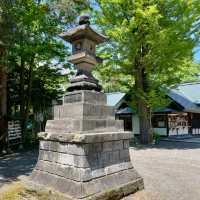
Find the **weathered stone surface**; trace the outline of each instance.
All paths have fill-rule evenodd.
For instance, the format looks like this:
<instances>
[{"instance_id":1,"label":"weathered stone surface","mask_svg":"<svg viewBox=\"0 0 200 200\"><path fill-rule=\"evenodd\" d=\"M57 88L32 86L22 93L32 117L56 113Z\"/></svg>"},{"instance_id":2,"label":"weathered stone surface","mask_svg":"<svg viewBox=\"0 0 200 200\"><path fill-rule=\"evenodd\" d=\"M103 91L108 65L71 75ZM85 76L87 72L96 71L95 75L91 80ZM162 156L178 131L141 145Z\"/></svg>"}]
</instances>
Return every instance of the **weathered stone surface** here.
<instances>
[{"instance_id":1,"label":"weathered stone surface","mask_svg":"<svg viewBox=\"0 0 200 200\"><path fill-rule=\"evenodd\" d=\"M76 155L88 155L90 149L92 148L88 145L90 144L79 144L65 143L53 141L48 141L42 140L44 141L40 141L40 150L52 151L56 152L69 154ZM93 145L91 146L96 146L100 145L101 147L101 143L96 143Z\"/></svg>"},{"instance_id":2,"label":"weathered stone surface","mask_svg":"<svg viewBox=\"0 0 200 200\"><path fill-rule=\"evenodd\" d=\"M69 133L63 134L65 133L58 134L60 133L54 133L42 132L38 134L38 135L41 140L53 141L57 141L65 143L96 143L110 141L129 140L132 138L132 133L130 132L111 132L93 133L87 133L82 134L74 133Z\"/></svg>"},{"instance_id":3,"label":"weathered stone surface","mask_svg":"<svg viewBox=\"0 0 200 200\"><path fill-rule=\"evenodd\" d=\"M61 176L61 177L73 180L80 182L83 181L87 181L92 179L91 174L91 170L88 168L77 168L73 166L71 166L60 164L58 163L41 160L39 160L35 168L35 170L46 172L56 175Z\"/></svg>"},{"instance_id":4,"label":"weathered stone surface","mask_svg":"<svg viewBox=\"0 0 200 200\"><path fill-rule=\"evenodd\" d=\"M39 160L50 161L50 162L54 162L66 165L74 166L76 167L87 168L94 165L86 156L82 156L76 155L66 154L55 152L50 151L40 150L39 156Z\"/></svg>"},{"instance_id":5,"label":"weathered stone surface","mask_svg":"<svg viewBox=\"0 0 200 200\"><path fill-rule=\"evenodd\" d=\"M91 153L100 152L104 151L102 150L103 148L103 144L99 142L100 143L94 143L89 145L89 152Z\"/></svg>"},{"instance_id":6,"label":"weathered stone surface","mask_svg":"<svg viewBox=\"0 0 200 200\"><path fill-rule=\"evenodd\" d=\"M139 178L132 181L114 188L107 190L105 190L99 193L97 193L92 196L91 196L84 198L80 198L83 200L119 200L124 197L128 195L136 192L139 190L145 189L144 188L143 178ZM25 179L24 180L25 185L29 190L34 191L39 191L43 193L44 194L51 194L51 198L55 199L64 200L81 200L68 195L66 194L68 193L61 193L55 190L48 186L44 186L43 184L38 184L40 183L32 181Z\"/></svg>"},{"instance_id":7,"label":"weathered stone surface","mask_svg":"<svg viewBox=\"0 0 200 200\"><path fill-rule=\"evenodd\" d=\"M70 117L70 119L109 119L109 118L113 119L114 111L114 110L112 107L104 105L97 105L86 103L75 103L77 104L70 103L72 104L67 104L55 106L54 109L54 119L58 120L59 119L66 119Z\"/></svg>"},{"instance_id":8,"label":"weathered stone surface","mask_svg":"<svg viewBox=\"0 0 200 200\"><path fill-rule=\"evenodd\" d=\"M104 142L103 145L103 150L104 152L111 151L112 151L112 146L113 142L111 141L109 142Z\"/></svg>"},{"instance_id":9,"label":"weathered stone surface","mask_svg":"<svg viewBox=\"0 0 200 200\"><path fill-rule=\"evenodd\" d=\"M67 118L69 119L50 120L47 121L46 128L46 132L53 133L77 133L81 134L93 132L115 131L124 131L122 130L123 124L124 123L120 121L116 121L113 119L82 119L84 120L78 119L73 119Z\"/></svg>"},{"instance_id":10,"label":"weathered stone surface","mask_svg":"<svg viewBox=\"0 0 200 200\"><path fill-rule=\"evenodd\" d=\"M108 198L106 197L109 193L109 198L116 196L114 192L111 193L111 191L117 191L121 190L123 187L123 193L122 195L120 191L121 197L129 194L143 188L143 182L141 178L134 169L126 169L128 170L120 171L121 172L111 174L98 179L93 179L92 181L86 182L78 182L55 175L49 173L36 170L33 171L32 176L32 180L39 183L40 184L55 188L56 190L67 194L71 196L75 199L92 199L97 198L99 196L105 196L102 199ZM127 185L128 183L129 187Z\"/></svg>"},{"instance_id":11,"label":"weathered stone surface","mask_svg":"<svg viewBox=\"0 0 200 200\"><path fill-rule=\"evenodd\" d=\"M71 133L75 132L80 133L82 129L82 121L79 119L73 120L75 119L64 119L62 120L48 120L46 125L46 129L44 129L48 132L55 133Z\"/></svg>"},{"instance_id":12,"label":"weathered stone surface","mask_svg":"<svg viewBox=\"0 0 200 200\"><path fill-rule=\"evenodd\" d=\"M96 105L106 105L106 95L104 93L93 91L84 90L80 91L68 92L65 96L64 100L64 104L80 102L84 103L88 103Z\"/></svg>"},{"instance_id":13,"label":"weathered stone surface","mask_svg":"<svg viewBox=\"0 0 200 200\"><path fill-rule=\"evenodd\" d=\"M71 148L66 148L64 152L61 147L61 152L57 151L49 151L49 146L54 146L51 141L49 145L45 145L47 146L42 149L40 149L39 158L39 160L41 160L59 163L61 164L73 166L83 168L97 168L101 167L102 168L113 164L117 164L121 162L126 162L130 161L129 154L129 149L114 150L112 147L113 142L106 142L101 144L95 143L101 146L105 146L104 144L106 144L106 149L104 147L101 152L100 149L94 149L91 151L88 150L91 149L89 144L87 144L87 146L83 145L81 146L85 146L86 152L83 148L77 147L77 148L72 145L67 145ZM47 143L41 143L44 144L39 146L45 146L43 145ZM56 146L59 144L55 145ZM44 149L46 148L47 150Z\"/></svg>"},{"instance_id":14,"label":"weathered stone surface","mask_svg":"<svg viewBox=\"0 0 200 200\"><path fill-rule=\"evenodd\" d=\"M39 160L35 168L35 170L46 172L56 175L72 180L80 182L84 182L89 181L93 179L105 176L111 174L121 171L133 168L131 163L129 162L124 162L117 164L111 165L97 169L87 168L81 168L68 165L65 165L53 162L41 160Z\"/></svg>"},{"instance_id":15,"label":"weathered stone surface","mask_svg":"<svg viewBox=\"0 0 200 200\"><path fill-rule=\"evenodd\" d=\"M129 159L130 157L129 153L129 149L122 149L124 150L120 150L119 155L120 160L122 160L122 161L126 159Z\"/></svg>"},{"instance_id":16,"label":"weathered stone surface","mask_svg":"<svg viewBox=\"0 0 200 200\"><path fill-rule=\"evenodd\" d=\"M56 133L56 132L63 133L71 133L76 132L80 133L89 132L97 132L112 131L119 130L123 131L123 121L115 120L114 113L115 113L114 108L106 105L106 98L105 94L92 91L76 91L66 95L64 105L54 106L54 120L47 120L46 130L47 132Z\"/></svg>"},{"instance_id":17,"label":"weathered stone surface","mask_svg":"<svg viewBox=\"0 0 200 200\"><path fill-rule=\"evenodd\" d=\"M123 140L123 147L124 149L128 149L130 145L130 140Z\"/></svg>"}]
</instances>

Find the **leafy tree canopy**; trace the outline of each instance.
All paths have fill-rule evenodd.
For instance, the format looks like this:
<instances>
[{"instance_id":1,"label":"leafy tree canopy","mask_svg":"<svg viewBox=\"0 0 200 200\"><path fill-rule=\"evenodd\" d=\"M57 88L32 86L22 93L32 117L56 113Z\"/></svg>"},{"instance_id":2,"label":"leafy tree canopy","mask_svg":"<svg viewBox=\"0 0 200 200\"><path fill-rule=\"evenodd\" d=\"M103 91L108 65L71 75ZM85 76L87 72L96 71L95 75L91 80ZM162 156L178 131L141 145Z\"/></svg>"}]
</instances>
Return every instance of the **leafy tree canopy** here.
<instances>
[{"instance_id":1,"label":"leafy tree canopy","mask_svg":"<svg viewBox=\"0 0 200 200\"><path fill-rule=\"evenodd\" d=\"M22 128L24 129L24 125L30 111L41 112L51 105L53 99L58 99L63 91L61 85L62 83L67 81L68 77L62 75L62 69L71 67L66 63L66 58L68 54L68 47L58 36L62 31L73 24L80 11L87 8L87 1L79 0L49 0L45 1L23 0L16 0L14 1L10 1L2 13L9 16L9 20L6 26L10 28L10 35L8 43L8 66L7 66L9 74L9 104L10 112L19 105L22 124Z\"/></svg>"},{"instance_id":2,"label":"leafy tree canopy","mask_svg":"<svg viewBox=\"0 0 200 200\"><path fill-rule=\"evenodd\" d=\"M193 49L199 44L200 20L200 6L198 0L191 0L187 1L183 0L166 1L162 0L138 0L134 1L130 0L98 0L99 5L97 22L109 38L109 44L105 46L100 52L101 54L106 60L104 67L98 68L103 79L107 79L105 77L108 72L113 72L114 77L129 88L134 86L137 74L136 72L139 64L140 70L144 69L146 74L149 87L148 88L148 96L152 97L156 95L156 90L161 86L164 88L182 81L189 80L199 70L198 65L193 63L194 55ZM129 78L124 80L119 79L121 73Z\"/></svg>"},{"instance_id":3,"label":"leafy tree canopy","mask_svg":"<svg viewBox=\"0 0 200 200\"><path fill-rule=\"evenodd\" d=\"M150 141L151 127L151 109L161 103L164 93L169 86L188 80L192 80L192 77L199 71L199 65L193 63L194 57L194 53L193 49L199 44L200 24L200 5L198 0L108 0L97 0L98 5L97 14L97 22L104 31L106 35L110 38L109 43L103 47L101 55L108 61L100 68L99 73L104 81L107 72L114 72L111 80L120 77L117 87L113 87L114 90L122 84L128 88L134 96L140 120L140 129L143 143L147 143ZM128 77L127 79L123 77Z\"/></svg>"}]
</instances>

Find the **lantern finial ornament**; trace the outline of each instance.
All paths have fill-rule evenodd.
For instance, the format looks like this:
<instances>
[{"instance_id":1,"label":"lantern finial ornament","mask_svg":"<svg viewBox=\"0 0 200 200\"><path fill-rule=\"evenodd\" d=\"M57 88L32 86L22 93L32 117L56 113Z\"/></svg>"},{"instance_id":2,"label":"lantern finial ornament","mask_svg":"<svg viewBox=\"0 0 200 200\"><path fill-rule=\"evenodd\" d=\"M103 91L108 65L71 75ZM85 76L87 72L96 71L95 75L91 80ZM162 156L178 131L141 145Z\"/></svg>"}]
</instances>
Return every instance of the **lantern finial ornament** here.
<instances>
[{"instance_id":1,"label":"lantern finial ornament","mask_svg":"<svg viewBox=\"0 0 200 200\"><path fill-rule=\"evenodd\" d=\"M81 16L80 15L79 21L79 25L87 24L90 25L90 16L86 14Z\"/></svg>"}]
</instances>

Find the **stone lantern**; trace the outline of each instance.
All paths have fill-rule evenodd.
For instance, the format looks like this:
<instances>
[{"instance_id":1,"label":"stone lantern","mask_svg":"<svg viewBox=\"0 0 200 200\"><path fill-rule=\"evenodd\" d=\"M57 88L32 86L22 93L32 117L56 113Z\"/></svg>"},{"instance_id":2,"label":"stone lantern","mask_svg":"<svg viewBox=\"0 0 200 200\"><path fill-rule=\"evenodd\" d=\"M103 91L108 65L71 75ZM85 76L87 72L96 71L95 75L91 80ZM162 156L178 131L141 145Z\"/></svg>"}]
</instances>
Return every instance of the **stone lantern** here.
<instances>
[{"instance_id":1,"label":"stone lantern","mask_svg":"<svg viewBox=\"0 0 200 200\"><path fill-rule=\"evenodd\" d=\"M90 27L90 23L89 18L88 16L81 16L79 22L79 26L71 30L60 35L63 39L71 43L72 45L72 54L69 58L68 61L72 63L76 66L77 70L77 73L75 77L71 79L71 84L69 88L68 87L68 91L81 90L90 90L101 91L101 87L98 83L98 80L97 80L93 77L91 73L94 66L100 62L102 62L100 58L96 57L96 45L97 45L106 41L106 37L96 32Z\"/></svg>"},{"instance_id":2,"label":"stone lantern","mask_svg":"<svg viewBox=\"0 0 200 200\"><path fill-rule=\"evenodd\" d=\"M94 66L98 63L98 59L95 54L96 45L106 41L106 37L96 32L91 28L88 16L82 16L77 27L70 30L60 35L64 39L72 44L72 54L69 58L69 61L74 64L77 69L77 74L71 79L71 83L65 96L63 105L54 106L54 119L47 121L45 132L39 134L40 140L40 150L37 164L30 178L32 184L35 188L42 187L51 188L66 195L66 199L71 199L76 200L81 199L85 200L112 199L116 200L143 188L143 180L133 167L130 160L129 149L129 142L132 132L125 132L123 128L123 122L119 120L115 120L115 108L107 106L106 95L102 92L97 80L92 76L91 72Z\"/></svg>"}]
</instances>

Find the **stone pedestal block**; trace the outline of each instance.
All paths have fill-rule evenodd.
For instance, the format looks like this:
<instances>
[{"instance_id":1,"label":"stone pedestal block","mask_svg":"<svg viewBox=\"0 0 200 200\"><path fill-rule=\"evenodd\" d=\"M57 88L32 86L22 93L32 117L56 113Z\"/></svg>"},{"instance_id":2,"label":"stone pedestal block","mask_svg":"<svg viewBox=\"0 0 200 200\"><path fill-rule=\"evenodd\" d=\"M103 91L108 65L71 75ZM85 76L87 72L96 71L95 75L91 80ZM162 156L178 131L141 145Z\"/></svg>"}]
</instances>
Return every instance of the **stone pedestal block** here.
<instances>
[{"instance_id":1,"label":"stone pedestal block","mask_svg":"<svg viewBox=\"0 0 200 200\"><path fill-rule=\"evenodd\" d=\"M39 134L40 142L40 148L38 162L30 178L30 182L37 187L44 186L65 194L68 199L78 200L79 199L87 200L104 199L118 199L143 188L143 180L131 164L129 152L129 141L131 137L131 132L123 132L123 121L115 120L114 113L114 109L106 105L106 97L103 93L92 91L77 91L66 94L64 105L54 107L54 120L48 120L45 132Z\"/></svg>"},{"instance_id":2,"label":"stone pedestal block","mask_svg":"<svg viewBox=\"0 0 200 200\"><path fill-rule=\"evenodd\" d=\"M117 131L123 131L123 121L115 120L114 114L115 112L114 108L106 105L106 95L100 92L83 90L84 91L76 91L68 93L66 95L64 98L64 105L54 106L54 120L48 120L46 126L46 132L63 133L78 133L82 134L83 133L94 132Z\"/></svg>"},{"instance_id":3,"label":"stone pedestal block","mask_svg":"<svg viewBox=\"0 0 200 200\"><path fill-rule=\"evenodd\" d=\"M76 75L70 80L70 84L67 90L68 92L64 98L64 105L54 107L54 119L47 121L45 132L40 134L40 150L37 164L30 178L31 185L37 188L43 187L52 189L60 192L66 195L66 199L75 200L117 200L127 195L143 188L143 181L130 162L129 149L130 132L124 132L123 127L123 122L115 119L115 109L106 105L106 95L101 92L101 87L96 79L92 75L92 70L96 64L103 61L95 56L96 49L96 45L105 42L107 38L101 34L98 33L90 27L89 16L81 16L78 26L60 35L65 40L72 43L72 54L69 58L69 61L74 64L77 69Z\"/></svg>"},{"instance_id":4,"label":"stone pedestal block","mask_svg":"<svg viewBox=\"0 0 200 200\"><path fill-rule=\"evenodd\" d=\"M68 137L65 136L67 135L46 133L40 134L40 150L37 164L31 176L31 180L35 183L47 186L68 195L72 199L97 199L103 195L104 199L116 195L120 191L124 190L123 196L134 192L143 188L143 180L133 167L130 161L129 150L129 140L131 136L129 132L113 132L110 133L80 134L72 134Z\"/></svg>"}]
</instances>

